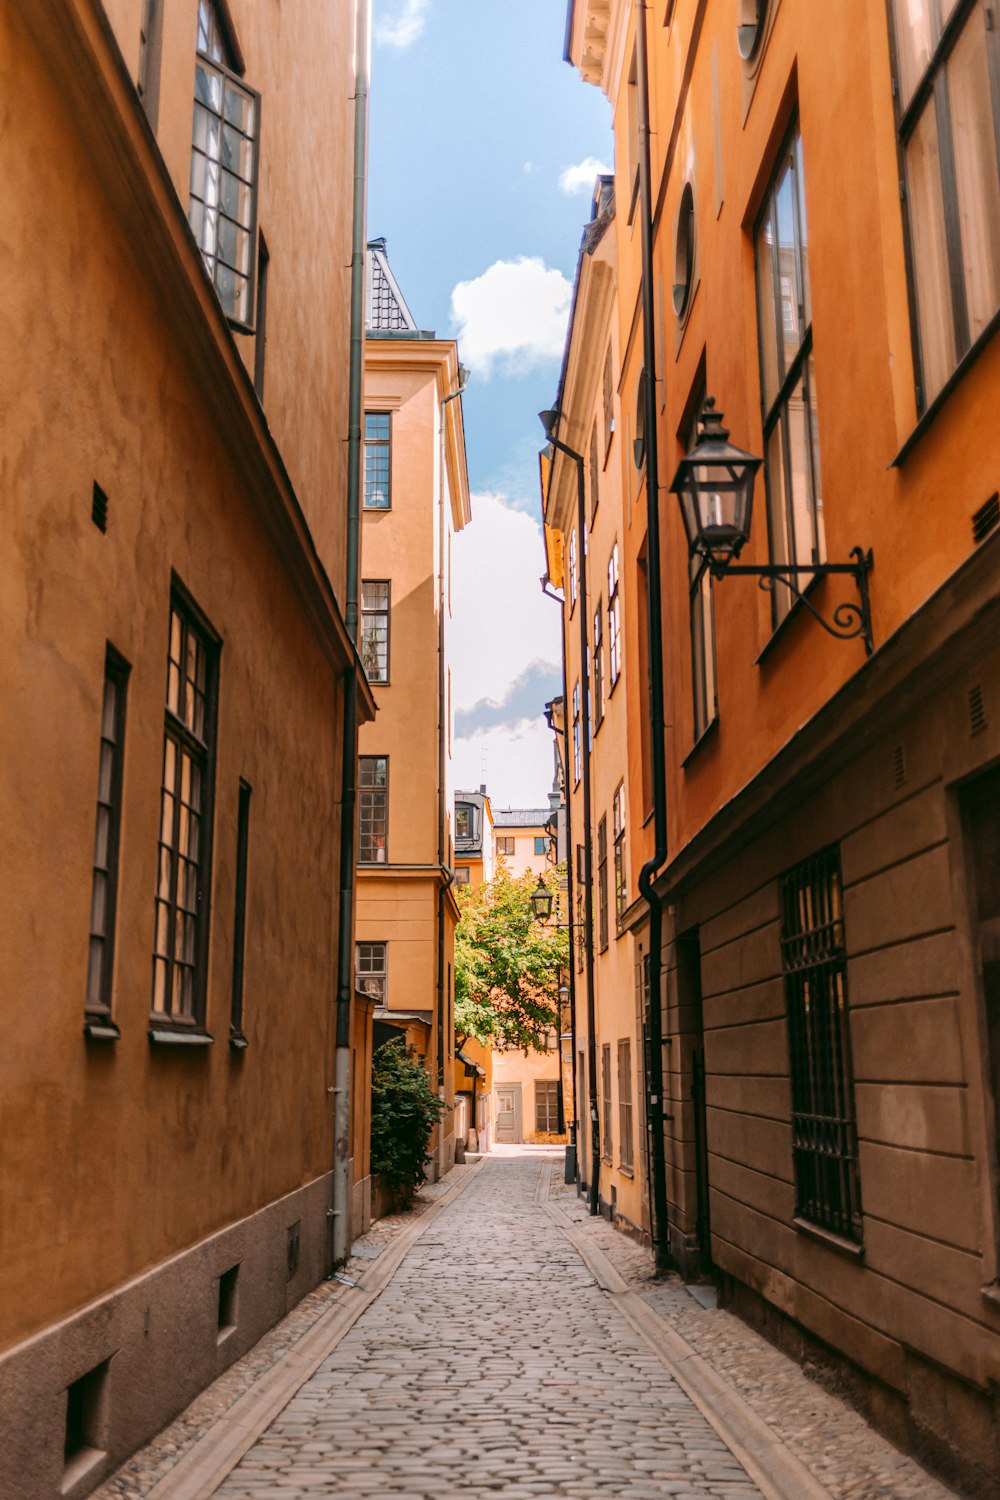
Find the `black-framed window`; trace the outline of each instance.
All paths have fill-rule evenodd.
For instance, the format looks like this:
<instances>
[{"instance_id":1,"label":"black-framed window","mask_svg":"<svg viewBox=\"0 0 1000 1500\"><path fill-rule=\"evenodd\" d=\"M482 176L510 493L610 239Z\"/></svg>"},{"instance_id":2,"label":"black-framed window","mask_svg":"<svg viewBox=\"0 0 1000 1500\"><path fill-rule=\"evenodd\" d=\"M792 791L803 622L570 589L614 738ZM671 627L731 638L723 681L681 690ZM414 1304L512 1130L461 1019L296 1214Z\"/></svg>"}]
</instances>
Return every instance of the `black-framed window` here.
<instances>
[{"instance_id":1,"label":"black-framed window","mask_svg":"<svg viewBox=\"0 0 1000 1500\"><path fill-rule=\"evenodd\" d=\"M597 423L595 421L592 428L589 461L589 472L591 509L590 513L591 527L599 504L600 495L599 490L599 475L600 471Z\"/></svg>"},{"instance_id":2,"label":"black-framed window","mask_svg":"<svg viewBox=\"0 0 1000 1500\"><path fill-rule=\"evenodd\" d=\"M582 764L581 711L580 684L579 680L574 684L572 701L573 719L573 758L574 784L578 784L581 778Z\"/></svg>"},{"instance_id":3,"label":"black-framed window","mask_svg":"<svg viewBox=\"0 0 1000 1500\"><path fill-rule=\"evenodd\" d=\"M922 411L931 403L962 359L995 322L1000 302L1000 22L995 5L984 0L890 0L894 24L898 138L904 162L905 204L912 297L918 408Z\"/></svg>"},{"instance_id":4,"label":"black-framed window","mask_svg":"<svg viewBox=\"0 0 1000 1500\"><path fill-rule=\"evenodd\" d=\"M815 386L802 144L797 122L782 148L755 230L755 251L767 505L771 561L776 564L806 565L826 560ZM772 590L772 621L775 626L787 615L794 598L786 588Z\"/></svg>"},{"instance_id":5,"label":"black-framed window","mask_svg":"<svg viewBox=\"0 0 1000 1500\"><path fill-rule=\"evenodd\" d=\"M593 619L593 649L592 653L593 675L593 714L595 729L600 727L603 720L605 708L604 661L603 617L603 601L599 597Z\"/></svg>"},{"instance_id":6,"label":"black-framed window","mask_svg":"<svg viewBox=\"0 0 1000 1500\"><path fill-rule=\"evenodd\" d=\"M252 332L260 126L260 96L238 77L238 60L213 0L198 0L192 158L188 218L226 316L238 327Z\"/></svg>"},{"instance_id":7,"label":"black-framed window","mask_svg":"<svg viewBox=\"0 0 1000 1500\"><path fill-rule=\"evenodd\" d=\"M204 1025L211 869L211 842L218 652L218 639L188 599L175 592L171 605L168 650L163 762L154 931L153 974L151 1009L155 1020L189 1027Z\"/></svg>"},{"instance_id":8,"label":"black-framed window","mask_svg":"<svg viewBox=\"0 0 1000 1500\"><path fill-rule=\"evenodd\" d=\"M613 827L616 927L620 929L627 903L626 867L625 860L625 842L624 783L620 782L614 793L613 806Z\"/></svg>"},{"instance_id":9,"label":"black-framed window","mask_svg":"<svg viewBox=\"0 0 1000 1500\"><path fill-rule=\"evenodd\" d=\"M370 997L375 999L380 1006L385 1007L387 996L387 943L383 941L361 941L356 944L356 987Z\"/></svg>"},{"instance_id":10,"label":"black-framed window","mask_svg":"<svg viewBox=\"0 0 1000 1500\"><path fill-rule=\"evenodd\" d=\"M847 998L846 956L839 852L835 846L814 856L785 874L781 881L781 945L789 1035L793 1154L796 1188L796 1216L859 1243L862 1231L858 1151Z\"/></svg>"},{"instance_id":11,"label":"black-framed window","mask_svg":"<svg viewBox=\"0 0 1000 1500\"><path fill-rule=\"evenodd\" d=\"M634 1147L631 1049L630 1040L624 1039L618 1042L619 1132L619 1156L620 1166L626 1170L632 1170L634 1166Z\"/></svg>"},{"instance_id":12,"label":"black-framed window","mask_svg":"<svg viewBox=\"0 0 1000 1500\"><path fill-rule=\"evenodd\" d=\"M602 1159L610 1163L613 1155L613 1111L611 1049L610 1044L604 1044L602 1048L602 1066L601 1070L603 1131L601 1144L602 1152Z\"/></svg>"},{"instance_id":13,"label":"black-framed window","mask_svg":"<svg viewBox=\"0 0 1000 1500\"><path fill-rule=\"evenodd\" d=\"M598 926L598 941L600 951L604 951L609 945L608 863L607 819L606 815L599 820L597 834Z\"/></svg>"},{"instance_id":14,"label":"black-framed window","mask_svg":"<svg viewBox=\"0 0 1000 1500\"><path fill-rule=\"evenodd\" d=\"M92 893L85 1013L87 1018L106 1019L111 1015L115 932L116 922L127 686L130 667L109 644L106 649L102 698L96 820L93 860Z\"/></svg>"},{"instance_id":15,"label":"black-framed window","mask_svg":"<svg viewBox=\"0 0 1000 1500\"><path fill-rule=\"evenodd\" d=\"M387 862L388 824L388 756L360 756L359 761L358 833L358 861L367 864Z\"/></svg>"},{"instance_id":16,"label":"black-framed window","mask_svg":"<svg viewBox=\"0 0 1000 1500\"><path fill-rule=\"evenodd\" d=\"M362 661L370 683L387 684L389 680L389 656L391 585L389 580L363 580L362 585L362 617L361 650Z\"/></svg>"},{"instance_id":17,"label":"black-framed window","mask_svg":"<svg viewBox=\"0 0 1000 1500\"><path fill-rule=\"evenodd\" d=\"M608 564L608 634L610 683L612 690L617 682L622 670L621 656L622 652L618 543L614 542Z\"/></svg>"},{"instance_id":18,"label":"black-framed window","mask_svg":"<svg viewBox=\"0 0 1000 1500\"><path fill-rule=\"evenodd\" d=\"M713 580L701 557L689 557L689 610L692 668L693 738L696 743L718 716L718 699ZM682 440L684 452L690 452L698 441L699 423L705 405L706 391L703 385L693 404L690 421Z\"/></svg>"},{"instance_id":19,"label":"black-framed window","mask_svg":"<svg viewBox=\"0 0 1000 1500\"><path fill-rule=\"evenodd\" d=\"M237 818L237 842L236 849L232 987L230 1025L230 1040L237 1043L244 1042L244 982L249 850L250 814L252 791L250 784L241 779L239 784Z\"/></svg>"},{"instance_id":20,"label":"black-framed window","mask_svg":"<svg viewBox=\"0 0 1000 1500\"><path fill-rule=\"evenodd\" d=\"M386 510L391 509L391 414L387 412L365 412L363 505L365 509Z\"/></svg>"},{"instance_id":21,"label":"black-framed window","mask_svg":"<svg viewBox=\"0 0 1000 1500\"><path fill-rule=\"evenodd\" d=\"M536 1133L557 1133L559 1129L558 1118L558 1080L537 1079L535 1083L535 1110L536 1118L535 1125Z\"/></svg>"}]
</instances>

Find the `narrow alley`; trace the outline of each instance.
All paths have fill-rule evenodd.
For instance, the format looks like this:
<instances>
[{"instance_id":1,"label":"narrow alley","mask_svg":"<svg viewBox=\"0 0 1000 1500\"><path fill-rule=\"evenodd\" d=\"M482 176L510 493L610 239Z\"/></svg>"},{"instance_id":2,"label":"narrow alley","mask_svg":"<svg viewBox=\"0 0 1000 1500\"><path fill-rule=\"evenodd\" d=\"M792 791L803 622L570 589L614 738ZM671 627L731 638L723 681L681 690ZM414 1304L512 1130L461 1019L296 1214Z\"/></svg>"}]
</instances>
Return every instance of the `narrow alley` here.
<instances>
[{"instance_id":1,"label":"narrow alley","mask_svg":"<svg viewBox=\"0 0 1000 1500\"><path fill-rule=\"evenodd\" d=\"M205 1428L176 1463L161 1469L151 1488L135 1476L157 1472L141 1454L100 1492L99 1500L150 1495L155 1500L188 1500L213 1494L226 1500L291 1500L327 1494L346 1500L394 1495L439 1500L499 1493L510 1500L539 1496L717 1497L736 1500L762 1495L795 1499L899 1497L942 1500L950 1493L739 1320L696 1301L677 1278L652 1282L648 1254L587 1212L573 1190L562 1185L562 1153L538 1148L503 1148L455 1173L460 1181L401 1231L407 1245L401 1263L357 1319L296 1391L296 1345L256 1380L278 1394L253 1406L274 1420L247 1415L247 1396ZM169 1429L151 1448L176 1458L177 1435ZM219 1456L228 1447L244 1455L221 1481ZM389 1260L392 1241L366 1252Z\"/></svg>"}]
</instances>

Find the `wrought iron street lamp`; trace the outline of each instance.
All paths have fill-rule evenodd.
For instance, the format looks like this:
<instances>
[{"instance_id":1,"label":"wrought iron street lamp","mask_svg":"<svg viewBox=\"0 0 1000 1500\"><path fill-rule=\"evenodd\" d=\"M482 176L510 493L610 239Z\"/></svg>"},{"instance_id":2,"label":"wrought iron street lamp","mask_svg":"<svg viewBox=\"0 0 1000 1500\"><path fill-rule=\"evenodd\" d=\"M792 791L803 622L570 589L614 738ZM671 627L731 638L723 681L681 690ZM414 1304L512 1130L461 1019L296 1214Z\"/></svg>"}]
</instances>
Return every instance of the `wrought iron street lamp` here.
<instances>
[{"instance_id":1,"label":"wrought iron street lamp","mask_svg":"<svg viewBox=\"0 0 1000 1500\"><path fill-rule=\"evenodd\" d=\"M553 899L553 893L545 886L543 877L539 875L537 888L531 893L530 901L535 919L543 922L548 920L552 913Z\"/></svg>"},{"instance_id":2,"label":"wrought iron street lamp","mask_svg":"<svg viewBox=\"0 0 1000 1500\"><path fill-rule=\"evenodd\" d=\"M716 412L714 398L708 398L701 418L697 443L680 462L670 490L679 497L691 558L700 558L715 580L730 574L756 576L762 589L772 592L779 581L816 619L828 633L840 639L862 638L868 655L874 652L867 575L872 565L872 553L857 546L851 553L852 561L843 563L818 562L759 565L740 564L735 561L749 538L755 478L763 460L732 445L721 412ZM845 601L835 607L831 620L822 616L806 592L812 581L835 573L853 576L858 590L859 602Z\"/></svg>"}]
</instances>

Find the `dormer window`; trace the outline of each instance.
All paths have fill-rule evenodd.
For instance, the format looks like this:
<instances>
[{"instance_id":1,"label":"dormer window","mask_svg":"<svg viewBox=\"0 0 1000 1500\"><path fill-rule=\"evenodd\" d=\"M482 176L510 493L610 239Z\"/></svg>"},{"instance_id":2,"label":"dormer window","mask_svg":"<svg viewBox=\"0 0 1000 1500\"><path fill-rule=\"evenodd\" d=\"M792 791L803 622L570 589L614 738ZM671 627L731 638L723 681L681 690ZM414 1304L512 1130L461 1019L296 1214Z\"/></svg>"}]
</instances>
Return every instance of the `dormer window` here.
<instances>
[{"instance_id":1,"label":"dormer window","mask_svg":"<svg viewBox=\"0 0 1000 1500\"><path fill-rule=\"evenodd\" d=\"M256 234L260 96L245 85L239 76L243 61L215 0L199 0L198 8L189 221L224 310L232 325L252 332L254 253Z\"/></svg>"}]
</instances>

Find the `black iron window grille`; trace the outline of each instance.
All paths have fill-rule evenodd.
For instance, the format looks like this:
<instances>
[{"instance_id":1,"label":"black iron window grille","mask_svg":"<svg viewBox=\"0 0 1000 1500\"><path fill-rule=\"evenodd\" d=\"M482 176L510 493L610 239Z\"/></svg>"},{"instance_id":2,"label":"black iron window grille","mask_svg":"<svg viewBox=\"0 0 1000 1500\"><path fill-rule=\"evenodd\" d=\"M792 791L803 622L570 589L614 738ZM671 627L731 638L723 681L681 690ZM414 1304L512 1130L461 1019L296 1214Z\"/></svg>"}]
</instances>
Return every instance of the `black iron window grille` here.
<instances>
[{"instance_id":1,"label":"black iron window grille","mask_svg":"<svg viewBox=\"0 0 1000 1500\"><path fill-rule=\"evenodd\" d=\"M106 654L102 704L96 825L93 864L91 919L86 994L86 1014L88 1018L105 1019L111 1014L112 980L118 876L126 695L129 666L109 645Z\"/></svg>"},{"instance_id":2,"label":"black iron window grille","mask_svg":"<svg viewBox=\"0 0 1000 1500\"><path fill-rule=\"evenodd\" d=\"M388 684L389 680L390 586L390 581L364 580L362 584L362 624L361 655L366 674L370 683Z\"/></svg>"},{"instance_id":3,"label":"black iron window grille","mask_svg":"<svg viewBox=\"0 0 1000 1500\"><path fill-rule=\"evenodd\" d=\"M608 857L607 820L605 816L600 819L598 826L597 847L598 903L599 923L598 930L599 950L604 951L609 945L608 874Z\"/></svg>"},{"instance_id":4,"label":"black iron window grille","mask_svg":"<svg viewBox=\"0 0 1000 1500\"><path fill-rule=\"evenodd\" d=\"M807 860L785 875L781 882L781 943L789 1033L793 1147L797 1216L858 1244L862 1239L862 1219L846 981L846 959L839 854L833 847Z\"/></svg>"},{"instance_id":5,"label":"black iron window grille","mask_svg":"<svg viewBox=\"0 0 1000 1500\"><path fill-rule=\"evenodd\" d=\"M391 415L386 412L367 412L365 416L363 505L365 509L387 510L391 508Z\"/></svg>"},{"instance_id":6,"label":"black iron window grille","mask_svg":"<svg viewBox=\"0 0 1000 1500\"><path fill-rule=\"evenodd\" d=\"M383 756L359 756L358 855L359 864L387 863L388 804L388 758Z\"/></svg>"}]
</instances>

